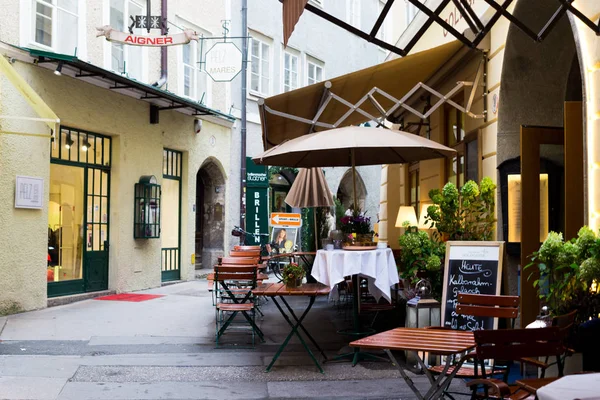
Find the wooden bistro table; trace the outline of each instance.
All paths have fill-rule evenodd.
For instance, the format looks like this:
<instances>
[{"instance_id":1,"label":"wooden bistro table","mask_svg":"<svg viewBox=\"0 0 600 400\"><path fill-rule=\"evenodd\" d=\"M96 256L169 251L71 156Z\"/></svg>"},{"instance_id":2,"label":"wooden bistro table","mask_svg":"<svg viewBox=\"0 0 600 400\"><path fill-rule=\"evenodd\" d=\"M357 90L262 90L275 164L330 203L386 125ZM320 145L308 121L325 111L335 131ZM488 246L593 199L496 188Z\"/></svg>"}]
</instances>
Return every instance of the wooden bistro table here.
<instances>
[{"instance_id":1,"label":"wooden bistro table","mask_svg":"<svg viewBox=\"0 0 600 400\"><path fill-rule=\"evenodd\" d=\"M267 367L266 372L270 371L274 364L289 342L292 336L296 335L307 352L321 373L324 373L323 369L301 335L298 329L301 329L326 360L327 358L324 352L302 324L302 322L312 307L317 296L327 296L330 292L330 288L324 285L316 283L312 283L304 284L296 288L287 288L285 284L281 283L266 283L259 286L252 291L254 295L270 297L286 321L290 325L291 330L277 351L271 362ZM289 304L284 298L288 296L306 296L310 298L309 304L299 319ZM278 297L289 312L289 316L277 300Z\"/></svg>"},{"instance_id":2,"label":"wooden bistro table","mask_svg":"<svg viewBox=\"0 0 600 400\"><path fill-rule=\"evenodd\" d=\"M384 350L392 363L396 366L402 377L419 399L437 399L442 397L443 393L461 367L466 358L462 357L451 373L446 375L452 363L453 355L465 353L476 346L472 332L449 330L441 330L421 328L398 328L360 339L350 343L350 346L363 348ZM404 363L399 363L392 354L390 350L407 351L413 352L431 384L431 388L423 395L416 387L411 379L406 373L408 366ZM419 352L425 352L436 355L446 356L446 362L443 372L435 379L419 356Z\"/></svg>"}]
</instances>

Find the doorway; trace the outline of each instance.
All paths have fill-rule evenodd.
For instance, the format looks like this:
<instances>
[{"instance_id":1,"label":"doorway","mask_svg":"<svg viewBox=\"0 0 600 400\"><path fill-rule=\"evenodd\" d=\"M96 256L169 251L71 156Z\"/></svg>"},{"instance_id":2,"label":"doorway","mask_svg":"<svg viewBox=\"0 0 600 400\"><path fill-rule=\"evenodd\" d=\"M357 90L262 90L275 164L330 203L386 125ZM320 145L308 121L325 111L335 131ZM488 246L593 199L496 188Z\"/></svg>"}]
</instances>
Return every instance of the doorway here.
<instances>
[{"instance_id":1,"label":"doorway","mask_svg":"<svg viewBox=\"0 0 600 400\"><path fill-rule=\"evenodd\" d=\"M199 170L196 177L196 226L195 241L196 269L204 268L208 268L217 263L217 258L223 256L224 250L225 206L225 178L221 168L217 161L212 159L205 162Z\"/></svg>"},{"instance_id":2,"label":"doorway","mask_svg":"<svg viewBox=\"0 0 600 400\"><path fill-rule=\"evenodd\" d=\"M108 289L108 269L110 197L110 138L87 132L64 127L52 145L50 172L50 190L48 208L48 267L47 276L49 297L104 290Z\"/></svg>"},{"instance_id":3,"label":"doorway","mask_svg":"<svg viewBox=\"0 0 600 400\"><path fill-rule=\"evenodd\" d=\"M163 169L161 227L161 281L165 282L170 281L179 280L181 276L180 266L181 262L181 195L182 186L181 184L182 168L182 152L169 149L163 149Z\"/></svg>"}]
</instances>

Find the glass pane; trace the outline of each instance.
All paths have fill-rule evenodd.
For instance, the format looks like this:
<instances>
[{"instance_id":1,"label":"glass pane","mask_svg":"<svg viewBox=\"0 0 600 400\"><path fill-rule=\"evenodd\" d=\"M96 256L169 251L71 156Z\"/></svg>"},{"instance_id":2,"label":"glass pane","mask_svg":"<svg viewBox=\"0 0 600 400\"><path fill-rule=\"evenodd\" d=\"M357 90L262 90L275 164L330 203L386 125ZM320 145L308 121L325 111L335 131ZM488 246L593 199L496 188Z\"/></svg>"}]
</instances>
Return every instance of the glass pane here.
<instances>
[{"instance_id":1,"label":"glass pane","mask_svg":"<svg viewBox=\"0 0 600 400\"><path fill-rule=\"evenodd\" d=\"M91 160L93 160L93 138L84 133L79 133L79 162L89 162L88 156L88 152L91 152Z\"/></svg>"},{"instance_id":2,"label":"glass pane","mask_svg":"<svg viewBox=\"0 0 600 400\"><path fill-rule=\"evenodd\" d=\"M84 185L84 169L76 167L54 164L50 164L50 172L48 214L48 281L60 281L76 279L80 279L82 275L82 240Z\"/></svg>"},{"instance_id":3,"label":"glass pane","mask_svg":"<svg viewBox=\"0 0 600 400\"><path fill-rule=\"evenodd\" d=\"M91 251L92 249L93 235L92 228L92 224L87 224L86 237L86 247L87 251Z\"/></svg>"},{"instance_id":4,"label":"glass pane","mask_svg":"<svg viewBox=\"0 0 600 400\"><path fill-rule=\"evenodd\" d=\"M94 200L93 207L93 222L96 223L100 223L100 212L101 214L100 205L100 197L98 196L93 196Z\"/></svg>"},{"instance_id":5,"label":"glass pane","mask_svg":"<svg viewBox=\"0 0 600 400\"><path fill-rule=\"evenodd\" d=\"M104 143L103 147L104 155L104 165L106 166L110 166L110 139L106 138L104 138Z\"/></svg>"},{"instance_id":6,"label":"glass pane","mask_svg":"<svg viewBox=\"0 0 600 400\"><path fill-rule=\"evenodd\" d=\"M94 150L95 160L95 164L102 165L102 161L103 151L102 146L103 148L103 139L100 137L96 137L95 140Z\"/></svg>"},{"instance_id":7,"label":"glass pane","mask_svg":"<svg viewBox=\"0 0 600 400\"><path fill-rule=\"evenodd\" d=\"M269 57L269 46L266 44L262 43L262 53L261 58L268 61Z\"/></svg>"},{"instance_id":8,"label":"glass pane","mask_svg":"<svg viewBox=\"0 0 600 400\"><path fill-rule=\"evenodd\" d=\"M112 70L120 73L124 73L124 49L122 44L112 43L111 50L111 66Z\"/></svg>"},{"instance_id":9,"label":"glass pane","mask_svg":"<svg viewBox=\"0 0 600 400\"><path fill-rule=\"evenodd\" d=\"M93 246L92 250L95 251L100 251L100 238L101 240L100 233L100 225L98 224L94 224L93 227Z\"/></svg>"},{"instance_id":10,"label":"glass pane","mask_svg":"<svg viewBox=\"0 0 600 400\"><path fill-rule=\"evenodd\" d=\"M180 181L169 179L163 179L162 194L161 200L162 204L161 227L162 228L161 233L162 247L165 248L179 247L179 217L180 213L179 206L179 189Z\"/></svg>"},{"instance_id":11,"label":"glass pane","mask_svg":"<svg viewBox=\"0 0 600 400\"><path fill-rule=\"evenodd\" d=\"M253 56L251 60L251 72L257 74L259 73L260 61L261 60L257 57L255 57Z\"/></svg>"},{"instance_id":12,"label":"glass pane","mask_svg":"<svg viewBox=\"0 0 600 400\"><path fill-rule=\"evenodd\" d=\"M75 50L78 44L77 37L78 39L78 17L68 12L57 10L58 17L57 24L57 33L58 39L56 42L56 48L59 53L71 55L75 55Z\"/></svg>"},{"instance_id":13,"label":"glass pane","mask_svg":"<svg viewBox=\"0 0 600 400\"><path fill-rule=\"evenodd\" d=\"M57 5L61 8L75 14L79 13L78 12L78 5L79 1L77 0L57 0Z\"/></svg>"},{"instance_id":14,"label":"glass pane","mask_svg":"<svg viewBox=\"0 0 600 400\"><path fill-rule=\"evenodd\" d=\"M291 69L295 72L297 72L297 61L298 61L297 57L293 57L292 55L291 60Z\"/></svg>"},{"instance_id":15,"label":"glass pane","mask_svg":"<svg viewBox=\"0 0 600 400\"><path fill-rule=\"evenodd\" d=\"M286 69L290 69L290 57L292 57L288 54L285 54L284 59L284 68Z\"/></svg>"},{"instance_id":16,"label":"glass pane","mask_svg":"<svg viewBox=\"0 0 600 400\"><path fill-rule=\"evenodd\" d=\"M101 184L102 186L101 193L103 196L107 196L108 194L108 185L109 181L108 176L108 172L104 171L101 171L101 179L102 177Z\"/></svg>"},{"instance_id":17,"label":"glass pane","mask_svg":"<svg viewBox=\"0 0 600 400\"><path fill-rule=\"evenodd\" d=\"M479 161L478 152L478 144L477 140L467 143L467 154L466 177L467 180L473 180L478 181L478 170L479 164L478 159Z\"/></svg>"},{"instance_id":18,"label":"glass pane","mask_svg":"<svg viewBox=\"0 0 600 400\"><path fill-rule=\"evenodd\" d=\"M101 250L105 250L104 246L104 242L108 240L108 226L105 224L101 224L100 227L100 248Z\"/></svg>"},{"instance_id":19,"label":"glass pane","mask_svg":"<svg viewBox=\"0 0 600 400\"><path fill-rule=\"evenodd\" d=\"M188 96L192 96L192 79L193 81L192 75L192 71L190 67L188 66L184 66L184 95Z\"/></svg>"},{"instance_id":20,"label":"glass pane","mask_svg":"<svg viewBox=\"0 0 600 400\"><path fill-rule=\"evenodd\" d=\"M459 181L458 182L458 186L462 187L463 186L465 182L464 175L464 164L465 162L464 157L462 154L459 158L457 169L458 169L458 177Z\"/></svg>"},{"instance_id":21,"label":"glass pane","mask_svg":"<svg viewBox=\"0 0 600 400\"><path fill-rule=\"evenodd\" d=\"M36 5L36 28L35 32L36 38L36 42L47 46L52 46L52 8L42 4L38 2Z\"/></svg>"},{"instance_id":22,"label":"glass pane","mask_svg":"<svg viewBox=\"0 0 600 400\"><path fill-rule=\"evenodd\" d=\"M263 60L261 64L261 75L264 77L268 77L269 72L269 68L268 61Z\"/></svg>"},{"instance_id":23,"label":"glass pane","mask_svg":"<svg viewBox=\"0 0 600 400\"><path fill-rule=\"evenodd\" d=\"M257 40L253 39L252 41L251 52L253 59L254 57L258 58L260 56L259 54L260 44Z\"/></svg>"},{"instance_id":24,"label":"glass pane","mask_svg":"<svg viewBox=\"0 0 600 400\"><path fill-rule=\"evenodd\" d=\"M101 180L102 176L101 171L96 169L93 174L94 178L94 195L100 195L101 193Z\"/></svg>"},{"instance_id":25,"label":"glass pane","mask_svg":"<svg viewBox=\"0 0 600 400\"><path fill-rule=\"evenodd\" d=\"M51 142L51 158L59 158L60 140L60 134L55 132L55 137Z\"/></svg>"},{"instance_id":26,"label":"glass pane","mask_svg":"<svg viewBox=\"0 0 600 400\"><path fill-rule=\"evenodd\" d=\"M317 81L321 81L322 79L322 75L323 69L321 67L317 67L316 71L317 73L316 79Z\"/></svg>"},{"instance_id":27,"label":"glass pane","mask_svg":"<svg viewBox=\"0 0 600 400\"><path fill-rule=\"evenodd\" d=\"M447 178L448 182L451 182L456 185L456 157L449 159L448 158L446 162Z\"/></svg>"},{"instance_id":28,"label":"glass pane","mask_svg":"<svg viewBox=\"0 0 600 400\"><path fill-rule=\"evenodd\" d=\"M458 131L457 133L458 128L457 123L457 110L453 108L447 110L446 117L446 138L448 146L452 146L458 142L457 137Z\"/></svg>"},{"instance_id":29,"label":"glass pane","mask_svg":"<svg viewBox=\"0 0 600 400\"><path fill-rule=\"evenodd\" d=\"M101 197L101 223L108 223L108 211L109 213L108 206L108 198L106 197Z\"/></svg>"},{"instance_id":30,"label":"glass pane","mask_svg":"<svg viewBox=\"0 0 600 400\"><path fill-rule=\"evenodd\" d=\"M94 200L93 196L87 196L87 216L86 221L88 222L92 222L94 217ZM88 180L88 184L89 186L89 182Z\"/></svg>"},{"instance_id":31,"label":"glass pane","mask_svg":"<svg viewBox=\"0 0 600 400\"><path fill-rule=\"evenodd\" d=\"M124 2L123 0L110 0L110 25L115 29L120 31L124 31L124 20L123 16L124 12L123 10Z\"/></svg>"},{"instance_id":32,"label":"glass pane","mask_svg":"<svg viewBox=\"0 0 600 400\"><path fill-rule=\"evenodd\" d=\"M251 90L258 91L259 91L259 76L255 74L251 74Z\"/></svg>"},{"instance_id":33,"label":"glass pane","mask_svg":"<svg viewBox=\"0 0 600 400\"><path fill-rule=\"evenodd\" d=\"M130 78L133 78L138 80L142 80L142 73L143 53L143 48L139 46L129 46L128 48L126 68L128 74Z\"/></svg>"},{"instance_id":34,"label":"glass pane","mask_svg":"<svg viewBox=\"0 0 600 400\"><path fill-rule=\"evenodd\" d=\"M191 43L183 46L182 50L183 54L183 63L187 65L191 65L192 63L191 58L191 54L192 50L191 47Z\"/></svg>"},{"instance_id":35,"label":"glass pane","mask_svg":"<svg viewBox=\"0 0 600 400\"><path fill-rule=\"evenodd\" d=\"M73 146L73 135L70 135L70 131L62 129L60 133L61 137L60 143L62 147L61 150L61 159L65 160L69 160L69 154L70 150Z\"/></svg>"},{"instance_id":36,"label":"glass pane","mask_svg":"<svg viewBox=\"0 0 600 400\"><path fill-rule=\"evenodd\" d=\"M292 73L292 78L291 85L293 89L297 88L298 87L297 78L297 73Z\"/></svg>"},{"instance_id":37,"label":"glass pane","mask_svg":"<svg viewBox=\"0 0 600 400\"><path fill-rule=\"evenodd\" d=\"M168 174L168 170L167 165L168 154L167 150L163 150L163 175L167 175Z\"/></svg>"},{"instance_id":38,"label":"glass pane","mask_svg":"<svg viewBox=\"0 0 600 400\"><path fill-rule=\"evenodd\" d=\"M315 65L310 63L309 62L308 69L308 75L309 79L314 79L315 77Z\"/></svg>"}]
</instances>

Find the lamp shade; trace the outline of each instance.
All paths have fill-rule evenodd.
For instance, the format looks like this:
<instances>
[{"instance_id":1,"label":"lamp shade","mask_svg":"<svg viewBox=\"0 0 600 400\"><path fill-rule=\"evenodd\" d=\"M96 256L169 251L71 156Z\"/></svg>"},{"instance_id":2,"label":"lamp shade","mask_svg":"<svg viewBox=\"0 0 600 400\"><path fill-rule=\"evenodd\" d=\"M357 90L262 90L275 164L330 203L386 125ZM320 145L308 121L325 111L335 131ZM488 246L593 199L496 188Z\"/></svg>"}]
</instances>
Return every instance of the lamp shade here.
<instances>
[{"instance_id":1,"label":"lamp shade","mask_svg":"<svg viewBox=\"0 0 600 400\"><path fill-rule=\"evenodd\" d=\"M413 206L400 206L397 217L395 227L402 227L404 222L408 221L410 224L410 226L417 226L418 223L415 210Z\"/></svg>"},{"instance_id":2,"label":"lamp shade","mask_svg":"<svg viewBox=\"0 0 600 400\"><path fill-rule=\"evenodd\" d=\"M421 229L431 229L431 223L426 222L426 217L428 213L428 207L432 206L434 204L425 204L421 206L421 210L419 218L418 228Z\"/></svg>"}]
</instances>

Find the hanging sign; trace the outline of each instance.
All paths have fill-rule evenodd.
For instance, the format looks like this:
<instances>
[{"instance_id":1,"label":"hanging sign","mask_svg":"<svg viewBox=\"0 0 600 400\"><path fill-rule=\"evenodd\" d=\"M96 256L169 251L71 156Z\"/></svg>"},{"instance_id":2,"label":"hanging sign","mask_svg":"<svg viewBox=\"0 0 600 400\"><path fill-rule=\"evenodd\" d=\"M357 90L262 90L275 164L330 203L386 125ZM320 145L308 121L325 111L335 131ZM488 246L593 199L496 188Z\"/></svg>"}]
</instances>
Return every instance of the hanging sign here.
<instances>
[{"instance_id":1,"label":"hanging sign","mask_svg":"<svg viewBox=\"0 0 600 400\"><path fill-rule=\"evenodd\" d=\"M185 30L184 32L170 35L147 35L147 36L132 34L116 30L109 26L97 27L98 32L95 37L104 36L108 41L130 45L139 46L144 46L157 47L188 44L192 40L198 40L199 36L193 30Z\"/></svg>"},{"instance_id":2,"label":"hanging sign","mask_svg":"<svg viewBox=\"0 0 600 400\"><path fill-rule=\"evenodd\" d=\"M246 157L246 179L247 185L245 202L246 206L246 230L256 234L263 234L268 233L268 188L267 167L255 164L250 157ZM245 239L247 245L260 245L260 237L256 236L247 235Z\"/></svg>"},{"instance_id":3,"label":"hanging sign","mask_svg":"<svg viewBox=\"0 0 600 400\"><path fill-rule=\"evenodd\" d=\"M241 72L242 64L242 54L238 47L234 43L228 42L222 42L220 43L216 43L206 54L206 61L205 66L207 74L216 82L227 82L232 80Z\"/></svg>"},{"instance_id":4,"label":"hanging sign","mask_svg":"<svg viewBox=\"0 0 600 400\"><path fill-rule=\"evenodd\" d=\"M271 226L284 227L302 227L302 219L300 213L271 213L270 222Z\"/></svg>"}]
</instances>

